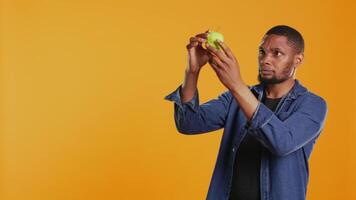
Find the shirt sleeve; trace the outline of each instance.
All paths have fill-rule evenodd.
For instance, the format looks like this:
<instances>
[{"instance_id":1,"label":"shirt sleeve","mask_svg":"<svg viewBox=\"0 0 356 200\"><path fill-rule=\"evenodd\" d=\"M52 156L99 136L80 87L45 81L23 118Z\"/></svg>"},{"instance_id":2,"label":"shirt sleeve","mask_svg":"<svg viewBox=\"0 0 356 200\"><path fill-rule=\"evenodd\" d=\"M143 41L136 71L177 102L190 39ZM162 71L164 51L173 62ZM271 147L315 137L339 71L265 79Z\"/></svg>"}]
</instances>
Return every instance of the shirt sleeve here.
<instances>
[{"instance_id":1,"label":"shirt sleeve","mask_svg":"<svg viewBox=\"0 0 356 200\"><path fill-rule=\"evenodd\" d=\"M285 117L282 119L263 104L260 103L253 117L249 123L249 129L250 133L275 155L280 156L285 156L301 148L319 135L324 125L327 113L327 106L325 101L320 97L312 95L306 98L294 112L287 116L285 114L287 113L281 113L278 115L284 114Z\"/></svg>"},{"instance_id":2,"label":"shirt sleeve","mask_svg":"<svg viewBox=\"0 0 356 200\"><path fill-rule=\"evenodd\" d=\"M197 112L197 105L199 105L199 99L198 88L196 91L192 99L188 102L183 103L181 99L181 91L182 85L180 85L177 89L165 97L165 100L171 101L175 103L179 108L179 109L183 110L187 109L188 106L193 112Z\"/></svg>"},{"instance_id":3,"label":"shirt sleeve","mask_svg":"<svg viewBox=\"0 0 356 200\"><path fill-rule=\"evenodd\" d=\"M230 103L232 99L232 94L228 91L221 94L216 98L209 101L201 105L199 103L199 93L197 89L195 94L193 98L188 102L183 103L181 99L181 94L182 84L177 89L165 97L165 101L166 100L174 102L174 117L177 130L181 133L188 134L196 134L210 132L224 127Z\"/></svg>"}]
</instances>

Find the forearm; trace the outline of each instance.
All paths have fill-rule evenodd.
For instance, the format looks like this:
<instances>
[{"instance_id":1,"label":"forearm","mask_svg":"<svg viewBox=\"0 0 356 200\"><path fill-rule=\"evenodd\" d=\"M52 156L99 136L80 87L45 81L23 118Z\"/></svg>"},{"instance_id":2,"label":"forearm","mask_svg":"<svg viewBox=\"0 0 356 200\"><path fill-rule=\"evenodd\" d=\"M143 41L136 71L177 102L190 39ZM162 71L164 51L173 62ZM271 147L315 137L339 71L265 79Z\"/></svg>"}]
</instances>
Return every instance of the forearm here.
<instances>
[{"instance_id":1,"label":"forearm","mask_svg":"<svg viewBox=\"0 0 356 200\"><path fill-rule=\"evenodd\" d=\"M258 106L259 102L247 86L242 82L238 83L240 84L236 84L236 86L232 89L230 90L233 96L238 103L240 107L244 113L248 121L250 121L256 110Z\"/></svg>"},{"instance_id":2,"label":"forearm","mask_svg":"<svg viewBox=\"0 0 356 200\"><path fill-rule=\"evenodd\" d=\"M185 71L185 75L183 84L182 85L181 95L181 99L183 103L188 102L193 98L195 93L197 89L197 85L199 74L199 72L192 72L187 68Z\"/></svg>"}]
</instances>

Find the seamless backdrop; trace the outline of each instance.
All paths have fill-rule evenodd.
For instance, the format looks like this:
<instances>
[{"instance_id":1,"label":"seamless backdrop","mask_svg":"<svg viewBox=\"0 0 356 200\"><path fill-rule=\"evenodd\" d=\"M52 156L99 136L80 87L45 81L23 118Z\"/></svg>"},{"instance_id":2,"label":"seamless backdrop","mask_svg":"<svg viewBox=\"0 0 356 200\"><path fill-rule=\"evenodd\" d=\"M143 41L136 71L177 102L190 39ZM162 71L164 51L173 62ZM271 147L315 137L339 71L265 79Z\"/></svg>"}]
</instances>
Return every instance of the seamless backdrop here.
<instances>
[{"instance_id":1,"label":"seamless backdrop","mask_svg":"<svg viewBox=\"0 0 356 200\"><path fill-rule=\"evenodd\" d=\"M310 89L326 99L329 110L325 128L315 147L310 159L310 181L307 195L309 200L323 200L356 199L355 191L356 167L355 106L356 82L355 77L356 60L355 21L354 12L356 4L351 1L312 1L308 0L292 1L242 1L184 0L174 1L154 0L150 1L106 0L1 0L0 37L0 199L5 200L153 199L188 200L204 199L208 188L222 134L222 130L194 136L181 135L176 131L173 116L173 104L162 99L182 83L187 60L186 45L190 37L209 28L224 33L226 44L232 49L240 64L243 78L248 85L257 84L257 60L258 46L264 33L274 25L286 24L296 28L303 34L305 41L305 60L297 72L297 78ZM199 82L200 102L203 103L226 90L208 64L201 73Z\"/></svg>"}]
</instances>

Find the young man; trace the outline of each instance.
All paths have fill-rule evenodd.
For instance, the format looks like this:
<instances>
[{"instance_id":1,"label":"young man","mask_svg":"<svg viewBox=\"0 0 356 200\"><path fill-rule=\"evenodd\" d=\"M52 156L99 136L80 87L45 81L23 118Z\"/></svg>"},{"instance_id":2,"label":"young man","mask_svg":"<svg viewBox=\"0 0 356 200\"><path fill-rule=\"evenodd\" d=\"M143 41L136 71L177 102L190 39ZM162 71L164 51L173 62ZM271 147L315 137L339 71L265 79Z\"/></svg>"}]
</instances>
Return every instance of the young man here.
<instances>
[{"instance_id":1,"label":"young man","mask_svg":"<svg viewBox=\"0 0 356 200\"><path fill-rule=\"evenodd\" d=\"M304 200L306 196L309 173L308 160L314 145L323 128L327 112L327 106L325 100L305 88L295 77L297 67L302 63L304 52L304 39L298 31L288 26L280 25L272 28L266 32L259 47L258 63L259 63L258 79L260 83L251 87L246 85L240 73L240 67L236 58L226 44L220 41L218 50L208 45L206 41L208 31L190 38L190 42L187 46L189 60L183 84L164 99L174 102L174 114L176 127L179 132L185 134L197 134L209 132L224 128L222 139L215 167L207 196L208 200L260 200ZM200 105L197 84L199 73L202 67L208 63L213 68L222 84L228 89L217 98ZM201 47L205 44L206 48Z\"/></svg>"}]
</instances>

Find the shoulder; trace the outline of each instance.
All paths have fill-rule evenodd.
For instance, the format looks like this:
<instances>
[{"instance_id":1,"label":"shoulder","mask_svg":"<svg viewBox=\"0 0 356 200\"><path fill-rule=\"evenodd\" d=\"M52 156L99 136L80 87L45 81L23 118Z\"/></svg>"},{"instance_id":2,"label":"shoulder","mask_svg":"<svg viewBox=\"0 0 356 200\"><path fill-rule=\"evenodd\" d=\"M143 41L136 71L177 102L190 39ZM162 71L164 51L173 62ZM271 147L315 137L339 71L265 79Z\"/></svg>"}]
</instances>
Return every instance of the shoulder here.
<instances>
[{"instance_id":1,"label":"shoulder","mask_svg":"<svg viewBox=\"0 0 356 200\"><path fill-rule=\"evenodd\" d=\"M319 95L309 90L305 93L306 98L305 101L315 103L313 104L318 104L322 105L326 107L327 103L325 99Z\"/></svg>"},{"instance_id":2,"label":"shoulder","mask_svg":"<svg viewBox=\"0 0 356 200\"><path fill-rule=\"evenodd\" d=\"M313 92L309 90L302 95L301 95L299 99L300 103L298 107L299 107L300 111L304 113L305 114L309 114L313 119L317 119L317 121L322 121L324 120L326 116L328 111L327 104L326 100L322 97Z\"/></svg>"},{"instance_id":3,"label":"shoulder","mask_svg":"<svg viewBox=\"0 0 356 200\"><path fill-rule=\"evenodd\" d=\"M299 99L301 105L307 105L317 107L321 107L325 109L326 109L326 101L324 98L317 94L312 91L306 87L302 85L302 83L298 80L296 80L296 85L294 90L292 93L293 98L297 97L297 99Z\"/></svg>"}]
</instances>

